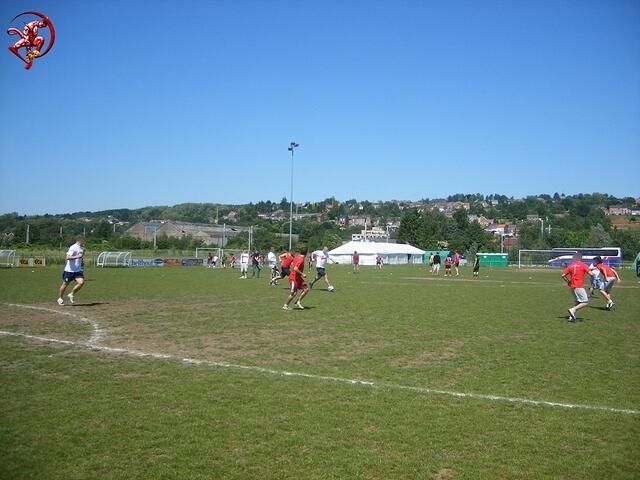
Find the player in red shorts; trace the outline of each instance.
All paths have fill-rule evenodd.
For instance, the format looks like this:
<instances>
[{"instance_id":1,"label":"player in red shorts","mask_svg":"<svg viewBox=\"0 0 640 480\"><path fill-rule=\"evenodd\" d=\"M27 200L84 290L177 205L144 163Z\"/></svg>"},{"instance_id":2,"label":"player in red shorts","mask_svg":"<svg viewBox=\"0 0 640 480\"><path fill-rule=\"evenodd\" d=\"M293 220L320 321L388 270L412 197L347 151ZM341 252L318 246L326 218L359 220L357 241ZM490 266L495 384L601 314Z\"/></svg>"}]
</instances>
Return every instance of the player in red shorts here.
<instances>
[{"instance_id":1,"label":"player in red shorts","mask_svg":"<svg viewBox=\"0 0 640 480\"><path fill-rule=\"evenodd\" d=\"M304 280L306 276L304 272L305 257L307 253L307 248L302 248L299 253L294 259L290 266L289 282L290 284L290 293L285 303L282 308L285 310L291 310L289 305L296 297L298 297L295 304L297 308L304 309L301 301L309 291L309 288Z\"/></svg>"}]
</instances>

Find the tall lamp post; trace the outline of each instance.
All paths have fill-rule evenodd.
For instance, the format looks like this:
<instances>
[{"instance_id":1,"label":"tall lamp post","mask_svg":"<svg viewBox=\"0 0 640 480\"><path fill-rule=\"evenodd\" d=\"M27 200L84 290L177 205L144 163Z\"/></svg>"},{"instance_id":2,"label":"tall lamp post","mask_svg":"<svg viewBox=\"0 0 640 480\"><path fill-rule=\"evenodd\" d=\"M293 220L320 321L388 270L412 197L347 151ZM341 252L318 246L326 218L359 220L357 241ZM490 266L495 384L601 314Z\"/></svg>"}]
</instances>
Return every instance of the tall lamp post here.
<instances>
[{"instance_id":1,"label":"tall lamp post","mask_svg":"<svg viewBox=\"0 0 640 480\"><path fill-rule=\"evenodd\" d=\"M292 229L293 207L293 181L294 149L300 146L296 142L292 141L289 146L287 150L291 152L291 162L290 195L290 214L289 237L289 250L293 249L292 248Z\"/></svg>"}]
</instances>

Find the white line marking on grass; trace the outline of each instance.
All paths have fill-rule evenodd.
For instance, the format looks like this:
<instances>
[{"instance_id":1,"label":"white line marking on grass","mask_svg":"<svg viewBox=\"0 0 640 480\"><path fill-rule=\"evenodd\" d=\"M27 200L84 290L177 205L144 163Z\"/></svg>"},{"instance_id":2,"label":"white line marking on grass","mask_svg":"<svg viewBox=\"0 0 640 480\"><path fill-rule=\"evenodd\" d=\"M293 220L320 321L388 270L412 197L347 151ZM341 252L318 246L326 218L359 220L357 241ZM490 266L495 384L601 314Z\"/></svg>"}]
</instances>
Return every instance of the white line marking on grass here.
<instances>
[{"instance_id":1,"label":"white line marking on grass","mask_svg":"<svg viewBox=\"0 0 640 480\"><path fill-rule=\"evenodd\" d=\"M640 410L580 404L574 404L496 395L453 391L383 382L376 382L358 379L351 379L298 372L282 371L256 366L235 364L224 362L216 362L153 352L147 352L99 345L95 342L103 336L97 322L70 313L48 308L14 304L10 304L11 307L26 308L45 311L73 317L81 321L90 323L94 328L94 335L86 342L71 341L4 331L0 331L0 335L18 337L44 342L61 344L86 348L96 351L133 356L143 358L149 358L169 360L177 360L190 365L205 366L249 371L284 377L294 377L379 388L408 391L424 394L448 396L452 397L513 403L518 404L559 408L598 411L631 415L640 415Z\"/></svg>"},{"instance_id":2,"label":"white line marking on grass","mask_svg":"<svg viewBox=\"0 0 640 480\"><path fill-rule=\"evenodd\" d=\"M96 344L103 338L103 333L96 321L66 311L49 308L17 304L7 304L9 307L22 308L48 312L71 317L82 323L86 323L90 325L92 329L92 333L87 343L87 344L92 345Z\"/></svg>"}]
</instances>

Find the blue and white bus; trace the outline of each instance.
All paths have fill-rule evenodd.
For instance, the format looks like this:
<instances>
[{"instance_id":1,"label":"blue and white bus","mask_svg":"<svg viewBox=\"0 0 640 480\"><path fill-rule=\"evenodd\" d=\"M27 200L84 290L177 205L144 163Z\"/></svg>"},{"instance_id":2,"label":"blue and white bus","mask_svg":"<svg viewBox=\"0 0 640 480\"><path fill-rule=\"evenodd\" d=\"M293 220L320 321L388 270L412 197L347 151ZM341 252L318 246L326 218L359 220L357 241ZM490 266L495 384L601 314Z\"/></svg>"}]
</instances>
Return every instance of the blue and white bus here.
<instances>
[{"instance_id":1,"label":"blue and white bus","mask_svg":"<svg viewBox=\"0 0 640 480\"><path fill-rule=\"evenodd\" d=\"M552 258L548 262L548 267L562 267L571 263L573 254L577 252L581 253L583 262L590 264L594 257L600 256L605 264L614 267L620 267L622 262L622 249L618 247L603 247L601 248L556 248L552 249Z\"/></svg>"}]
</instances>

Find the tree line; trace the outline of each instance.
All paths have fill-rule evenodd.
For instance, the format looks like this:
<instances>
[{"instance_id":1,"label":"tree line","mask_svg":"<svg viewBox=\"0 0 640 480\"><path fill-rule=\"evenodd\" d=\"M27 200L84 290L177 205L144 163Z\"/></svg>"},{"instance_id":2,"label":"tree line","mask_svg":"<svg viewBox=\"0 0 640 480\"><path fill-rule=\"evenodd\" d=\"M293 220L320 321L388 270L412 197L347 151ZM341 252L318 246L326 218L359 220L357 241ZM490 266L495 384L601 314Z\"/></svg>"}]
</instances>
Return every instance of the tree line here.
<instances>
[{"instance_id":1,"label":"tree line","mask_svg":"<svg viewBox=\"0 0 640 480\"><path fill-rule=\"evenodd\" d=\"M469 253L479 250L493 252L500 250L500 238L488 233L476 222L468 220L467 214L483 215L498 222L512 225L517 231L517 243L511 252L519 248L534 249L548 249L557 247L622 246L626 258L631 258L640 248L640 232L636 229L618 229L603 210L617 204L639 209L632 197L619 198L601 193L569 195L556 193L551 195L544 194L517 199L497 194L456 194L443 199L423 199L419 202L399 201L372 202L353 199L340 201L332 197L319 201L295 205L299 213L322 213L324 221L302 220L294 222L293 232L308 248L334 247L350 239L352 233L359 233L361 228L350 228L338 225L337 219L352 216L367 216L373 224L385 225L389 221L401 221L396 240L427 249L448 248ZM272 247L282 249L288 245L288 200L283 198L278 202L268 200L241 205L226 205L210 203L188 203L171 206L150 206L138 209L120 209L53 215L23 216L13 213L0 215L0 248L25 248L28 230L29 246L61 247L68 245L75 235L86 235L89 244L101 249L128 250L153 248L153 242L125 236L125 231L132 223L159 219L203 223L232 223L227 218L233 211L235 224L254 225L253 245L262 250ZM201 241L190 237L174 238L160 236L156 238L156 248L186 250L204 246ZM468 202L469 210L458 210L450 218L432 207L434 202ZM229 248L245 248L248 244L247 234L230 239ZM263 217L278 211L284 212L285 219L270 221ZM529 215L537 215L551 230L540 231L541 222L526 220ZM633 227L634 217L628 220Z\"/></svg>"}]
</instances>

